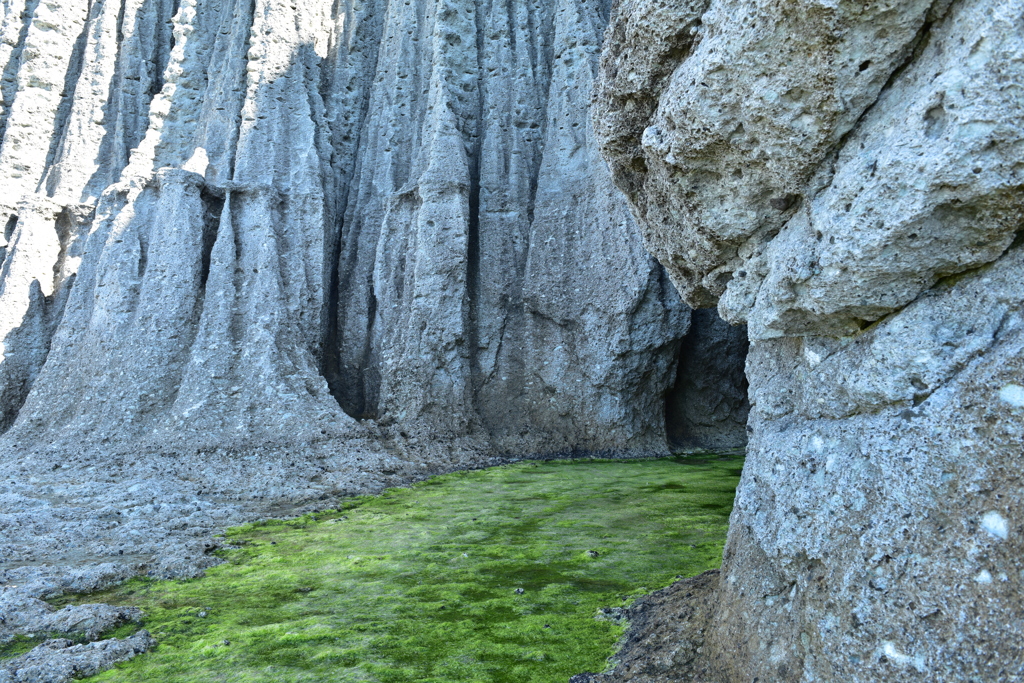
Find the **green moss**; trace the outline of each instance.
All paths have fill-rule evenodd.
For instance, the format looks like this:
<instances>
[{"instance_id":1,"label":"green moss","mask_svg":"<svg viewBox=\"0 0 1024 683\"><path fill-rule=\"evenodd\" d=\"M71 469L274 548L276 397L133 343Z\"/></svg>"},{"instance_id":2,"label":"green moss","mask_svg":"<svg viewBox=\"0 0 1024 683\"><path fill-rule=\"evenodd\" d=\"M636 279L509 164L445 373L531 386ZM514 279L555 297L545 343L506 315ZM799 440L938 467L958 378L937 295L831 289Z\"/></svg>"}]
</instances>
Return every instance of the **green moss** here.
<instances>
[{"instance_id":1,"label":"green moss","mask_svg":"<svg viewBox=\"0 0 1024 683\"><path fill-rule=\"evenodd\" d=\"M38 635L34 634L31 636L17 635L8 640L0 641L0 659L4 659L16 657L27 652L47 639L45 635Z\"/></svg>"},{"instance_id":2,"label":"green moss","mask_svg":"<svg viewBox=\"0 0 1024 683\"><path fill-rule=\"evenodd\" d=\"M223 682L376 681L380 683L562 683L575 672L603 669L624 627L613 620L594 618L602 607L627 605L633 598L669 584L677 574L693 575L719 565L741 459L732 457L633 461L537 461L437 477L412 487L354 499L338 510L287 521L263 522L229 530L225 541L239 548L220 552L226 562L192 581L133 580L107 592L78 599L140 606L147 614L145 625L160 643L154 651L88 680L103 681Z\"/></svg>"}]
</instances>

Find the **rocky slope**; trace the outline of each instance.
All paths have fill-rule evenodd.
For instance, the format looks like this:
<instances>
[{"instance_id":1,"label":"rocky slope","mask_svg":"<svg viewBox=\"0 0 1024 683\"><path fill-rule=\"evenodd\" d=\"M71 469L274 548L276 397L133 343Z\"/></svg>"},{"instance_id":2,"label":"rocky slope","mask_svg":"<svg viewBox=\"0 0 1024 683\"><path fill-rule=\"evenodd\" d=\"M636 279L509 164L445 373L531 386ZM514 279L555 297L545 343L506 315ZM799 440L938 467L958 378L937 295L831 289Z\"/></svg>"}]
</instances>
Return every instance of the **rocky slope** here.
<instances>
[{"instance_id":1,"label":"rocky slope","mask_svg":"<svg viewBox=\"0 0 1024 683\"><path fill-rule=\"evenodd\" d=\"M1024 5L1019 0L823 3L806 0L621 0L607 35L594 116L605 154L643 229L645 238L691 306L715 305L726 320L749 323L750 445L722 572L710 616L703 607L679 611L707 621L683 631L703 634L700 649L681 640L674 654L661 644L668 665L629 680L788 681L1011 681L1022 676L1024 505L1019 466L1024 436L1024 249Z\"/></svg>"}]
</instances>

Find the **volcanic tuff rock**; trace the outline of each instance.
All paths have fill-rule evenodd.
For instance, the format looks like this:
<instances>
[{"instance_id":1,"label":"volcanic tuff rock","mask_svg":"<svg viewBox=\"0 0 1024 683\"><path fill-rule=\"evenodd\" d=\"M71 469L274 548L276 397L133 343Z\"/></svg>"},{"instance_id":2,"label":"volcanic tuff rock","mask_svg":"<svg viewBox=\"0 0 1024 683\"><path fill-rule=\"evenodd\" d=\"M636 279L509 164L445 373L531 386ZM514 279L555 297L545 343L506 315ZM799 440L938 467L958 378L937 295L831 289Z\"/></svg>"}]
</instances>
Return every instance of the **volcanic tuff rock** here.
<instances>
[{"instance_id":1,"label":"volcanic tuff rock","mask_svg":"<svg viewBox=\"0 0 1024 683\"><path fill-rule=\"evenodd\" d=\"M607 34L594 112L596 126L617 183L630 199L648 244L692 305L715 304L726 320L749 322L750 446L731 524L724 566L702 649L671 674L711 681L1011 681L1023 676L1024 502L1020 462L1024 437L1024 130L1024 4L1019 0L820 2L812 0L621 0Z\"/></svg>"},{"instance_id":2,"label":"volcanic tuff rock","mask_svg":"<svg viewBox=\"0 0 1024 683\"><path fill-rule=\"evenodd\" d=\"M665 396L673 389L679 348L691 317L660 266L643 250L630 214L597 150L588 113L610 1L602 0L298 0L14 0L4 3L0 26L0 408L0 639L47 624L66 630L111 618L104 608L52 615L35 598L100 587L136 573L188 577L215 562L213 533L227 525L326 506L340 495L370 492L448 470L497 462L494 453L665 452ZM693 418L720 420L729 445L741 445L743 405L726 402ZM734 344L721 382L736 383L746 344ZM64 672L68 651L59 644L35 652Z\"/></svg>"},{"instance_id":3,"label":"volcanic tuff rock","mask_svg":"<svg viewBox=\"0 0 1024 683\"><path fill-rule=\"evenodd\" d=\"M470 448L524 453L572 450L664 451L663 399L673 382L679 340L687 330L689 313L635 235L636 228L595 148L588 110L607 1L518 2L493 0L362 1L23 0L5 4L0 45L3 102L0 111L0 224L6 225L0 270L0 428L9 428L6 443L47 443L61 450L131 441L159 449L307 443L324 435L342 440L365 434L349 416L376 419L374 431L410 444L459 438Z\"/></svg>"}]
</instances>

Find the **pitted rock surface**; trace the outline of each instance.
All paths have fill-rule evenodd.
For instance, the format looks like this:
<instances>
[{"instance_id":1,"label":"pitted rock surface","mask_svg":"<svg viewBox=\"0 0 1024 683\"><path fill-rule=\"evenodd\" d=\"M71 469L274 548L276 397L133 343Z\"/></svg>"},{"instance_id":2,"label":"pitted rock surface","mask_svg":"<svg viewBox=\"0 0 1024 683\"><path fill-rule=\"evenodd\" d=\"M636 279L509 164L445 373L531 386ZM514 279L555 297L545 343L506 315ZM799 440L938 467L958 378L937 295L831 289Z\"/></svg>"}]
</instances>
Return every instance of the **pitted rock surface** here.
<instances>
[{"instance_id":1,"label":"pitted rock surface","mask_svg":"<svg viewBox=\"0 0 1024 683\"><path fill-rule=\"evenodd\" d=\"M1024 435L1024 252L1020 238L1024 215L1024 7L1020 0L966 0L896 3L624 0L617 5L607 34L594 110L595 125L617 184L629 198L649 245L691 305L716 306L726 321L748 322L749 448L713 609L696 655L650 681L1014 681L1024 675L1024 617L1018 599L1024 583L1024 497L1019 466Z\"/></svg>"},{"instance_id":2,"label":"pitted rock surface","mask_svg":"<svg viewBox=\"0 0 1024 683\"><path fill-rule=\"evenodd\" d=\"M341 498L509 457L576 453L655 454L667 452L664 404L676 378L680 341L690 328L690 315L659 264L643 249L634 220L597 151L589 110L609 1L430 0L416 3L255 0L14 0L2 6L0 41L0 423L0 637L44 628L95 635L119 617L101 607L51 612L39 599L99 587L136 575L192 577L214 562L215 534L225 526L329 506ZM28 680L46 666L31 655L14 680ZM69 677L87 671L74 662L53 667ZM48 646L48 661L66 660L63 646ZM722 428L733 431L737 415L720 413ZM734 383L741 348L722 381Z\"/></svg>"}]
</instances>

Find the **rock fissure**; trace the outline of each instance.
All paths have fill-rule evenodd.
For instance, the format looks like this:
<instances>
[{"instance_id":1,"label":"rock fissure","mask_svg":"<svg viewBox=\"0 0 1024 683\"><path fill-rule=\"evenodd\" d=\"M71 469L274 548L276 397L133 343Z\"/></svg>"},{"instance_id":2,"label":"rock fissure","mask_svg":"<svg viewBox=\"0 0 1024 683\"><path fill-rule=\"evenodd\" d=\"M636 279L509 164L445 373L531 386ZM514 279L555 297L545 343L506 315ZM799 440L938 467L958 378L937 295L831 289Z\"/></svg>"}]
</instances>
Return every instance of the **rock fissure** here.
<instances>
[{"instance_id":1,"label":"rock fissure","mask_svg":"<svg viewBox=\"0 0 1024 683\"><path fill-rule=\"evenodd\" d=\"M3 64L2 86L0 93L2 100L2 109L0 109L0 136L5 132L8 118L15 98L18 92L18 84L17 75L22 63L22 56L31 24L29 18L34 15L39 0L26 0L20 12L13 6L10 13L5 15L3 25L3 47L0 53L0 60ZM17 38L12 41L7 37L14 31Z\"/></svg>"},{"instance_id":2,"label":"rock fissure","mask_svg":"<svg viewBox=\"0 0 1024 683\"><path fill-rule=\"evenodd\" d=\"M72 111L72 104L74 100L75 92L85 66L85 53L90 37L88 33L90 21L85 21L81 31L72 44L70 57L67 68L59 94L60 99L55 112L52 131L46 138L49 142L49 147L45 156L44 169L52 166L67 130ZM94 6L90 0L85 9L86 16L92 15ZM40 187L45 181L45 175L39 178ZM40 191L38 186L35 191Z\"/></svg>"}]
</instances>

